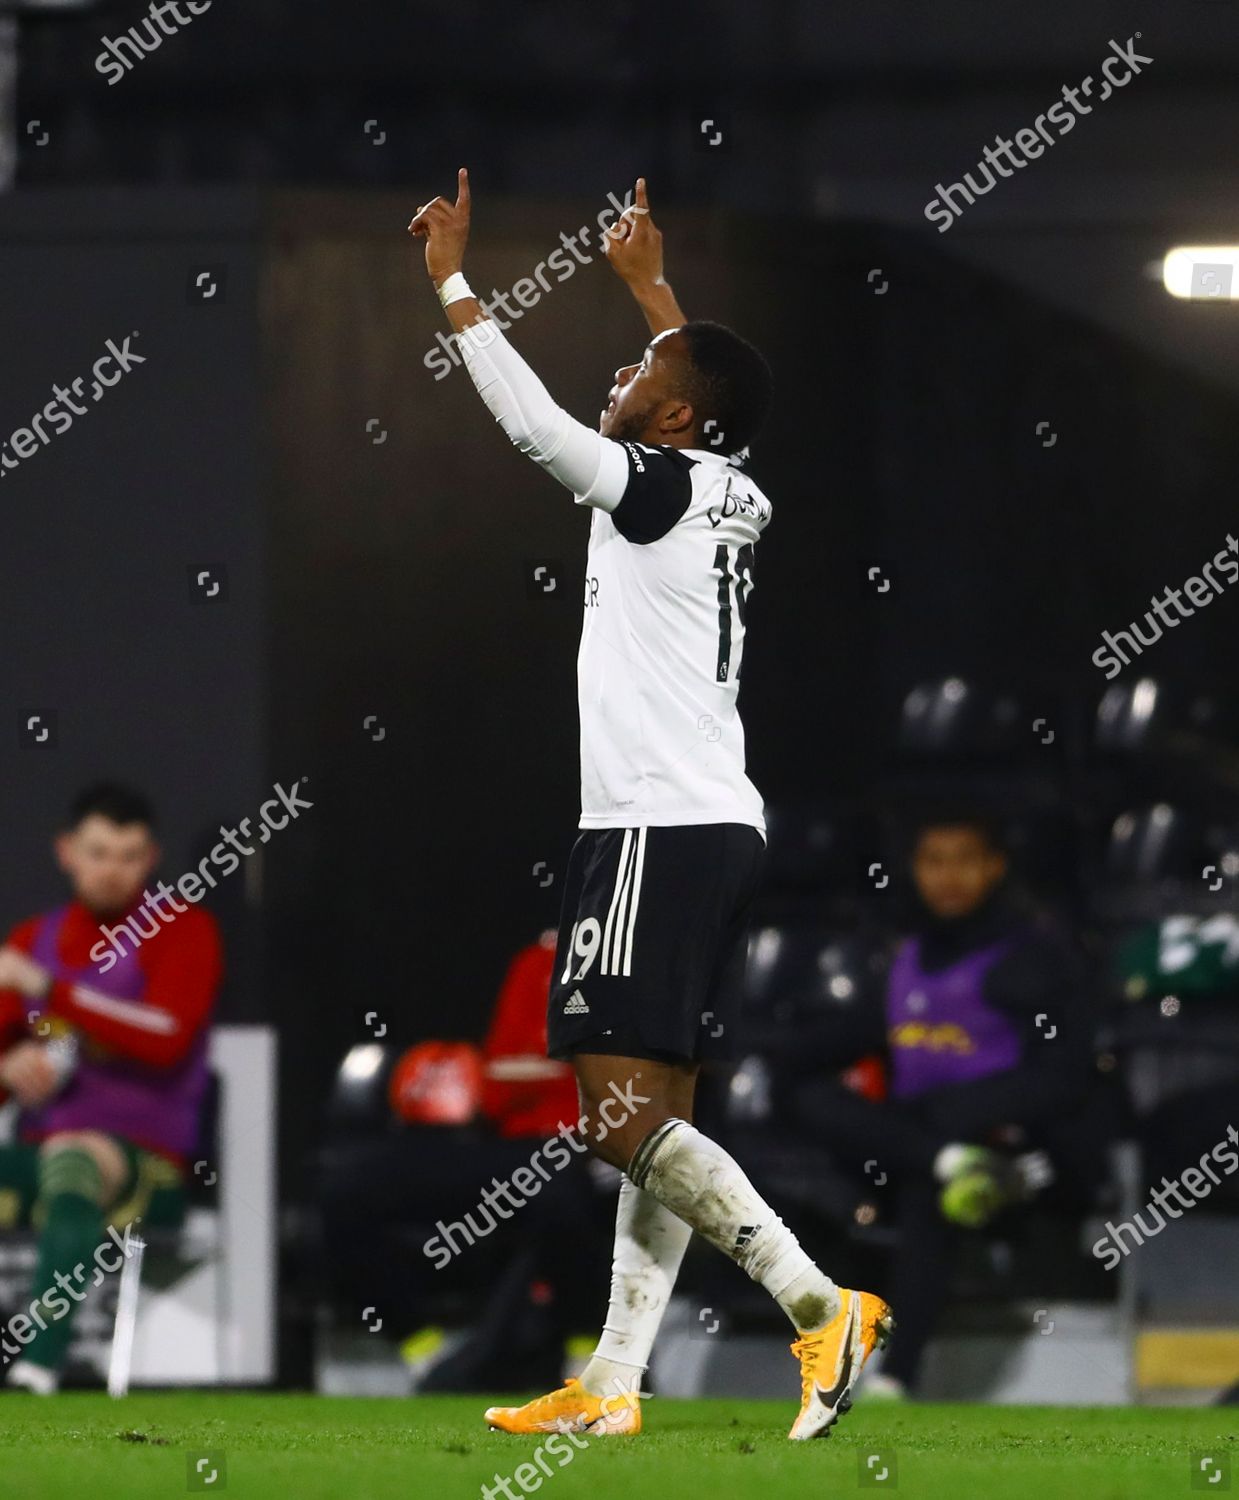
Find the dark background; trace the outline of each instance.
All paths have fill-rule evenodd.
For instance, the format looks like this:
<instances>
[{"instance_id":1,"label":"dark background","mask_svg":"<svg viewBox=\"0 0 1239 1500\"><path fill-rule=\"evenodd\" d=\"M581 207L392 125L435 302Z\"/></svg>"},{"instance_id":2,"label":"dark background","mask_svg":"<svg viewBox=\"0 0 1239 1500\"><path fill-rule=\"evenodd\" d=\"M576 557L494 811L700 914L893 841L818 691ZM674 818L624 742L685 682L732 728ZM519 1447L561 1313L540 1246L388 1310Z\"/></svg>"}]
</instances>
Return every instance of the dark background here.
<instances>
[{"instance_id":1,"label":"dark background","mask_svg":"<svg viewBox=\"0 0 1239 1500\"><path fill-rule=\"evenodd\" d=\"M129 331L148 360L0 488L1 922L15 921L58 895L46 842L74 789L104 772L143 784L164 810L170 879L283 782L315 803L217 895L231 955L225 1017L274 1020L282 1032L286 1166L314 1135L333 1064L376 1008L399 1037L479 1034L510 953L552 922L577 812L574 662L587 518L506 444L460 371L437 383L421 363L443 321L404 226L416 206L470 166L476 207L468 272L475 287L509 287L644 172L667 240L668 274L689 313L729 321L763 347L776 371L779 402L750 467L776 507L761 550L743 697L753 777L771 805L818 798L882 808L898 704L915 683L956 673L1011 690L1029 727L1041 716L1060 729L1045 769L1061 775L1106 683L1090 659L1102 629L1119 629L1211 558L1234 527L1236 344L1233 306L1174 303L1148 271L1172 243L1239 239L1233 225L1238 8L1200 0L1141 16L1128 6L685 5L669 16L641 6L254 4L215 7L109 89L92 58L144 12L128 4L19 19L17 91L8 95L16 173L0 207L0 425L10 432ZM599 260L528 311L510 335L574 415L592 419L615 366L639 355L644 325ZM971 170L986 142L1024 126L1138 29L1155 64L941 236L920 213L936 184ZM1150 649L1141 665L1182 683L1233 690L1239 601L1225 597ZM226 598L195 600L189 577L200 566L227 568ZM199 269L226 270L225 294L207 306L187 290ZM56 744L23 743L28 715L56 711ZM530 589L538 563L555 565L554 597ZM724 123L721 148L703 146L701 120Z\"/></svg>"}]
</instances>

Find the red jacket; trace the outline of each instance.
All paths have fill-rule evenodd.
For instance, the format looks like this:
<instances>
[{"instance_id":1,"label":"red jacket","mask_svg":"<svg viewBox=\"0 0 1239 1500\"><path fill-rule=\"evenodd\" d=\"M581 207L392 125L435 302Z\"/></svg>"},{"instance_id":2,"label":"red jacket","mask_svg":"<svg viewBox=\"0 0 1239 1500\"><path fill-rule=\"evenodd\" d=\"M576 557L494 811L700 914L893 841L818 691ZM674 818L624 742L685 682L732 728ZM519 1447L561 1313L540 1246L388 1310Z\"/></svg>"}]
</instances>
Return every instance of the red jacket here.
<instances>
[{"instance_id":1,"label":"red jacket","mask_svg":"<svg viewBox=\"0 0 1239 1500\"><path fill-rule=\"evenodd\" d=\"M547 1046L547 1007L554 962L554 934L517 952L508 969L482 1050L487 1062L506 1057L533 1055L545 1058ZM548 1137L556 1133L560 1124L575 1124L579 1114L575 1081L569 1066L562 1063L559 1076L516 1082L485 1081L482 1108L503 1137L534 1136Z\"/></svg>"},{"instance_id":2,"label":"red jacket","mask_svg":"<svg viewBox=\"0 0 1239 1500\"><path fill-rule=\"evenodd\" d=\"M79 1004L72 984L55 980L44 1008L108 1051L161 1069L173 1066L183 1059L209 1018L222 974L221 946L215 919L202 907L192 906L136 947L139 965L147 982L140 1014L127 1015L122 1005L102 1009ZM58 955L66 965L87 969L91 966L90 949L100 942L100 923L85 907L75 901L70 907L60 936ZM15 990L0 990L0 1051L28 1035L26 998ZM6 942L30 955L42 916L36 916L15 926ZM153 1009L160 1024L151 1026L147 1018ZM121 919L110 919L106 925L116 926Z\"/></svg>"}]
</instances>

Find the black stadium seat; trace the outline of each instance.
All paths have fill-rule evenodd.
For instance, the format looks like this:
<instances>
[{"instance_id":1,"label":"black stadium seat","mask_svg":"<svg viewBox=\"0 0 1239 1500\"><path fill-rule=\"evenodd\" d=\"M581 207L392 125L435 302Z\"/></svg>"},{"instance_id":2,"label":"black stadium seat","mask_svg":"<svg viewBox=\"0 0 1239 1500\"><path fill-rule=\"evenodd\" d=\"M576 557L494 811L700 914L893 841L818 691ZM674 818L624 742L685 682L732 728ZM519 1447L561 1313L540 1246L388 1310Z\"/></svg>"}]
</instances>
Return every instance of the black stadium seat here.
<instances>
[{"instance_id":1,"label":"black stadium seat","mask_svg":"<svg viewBox=\"0 0 1239 1500\"><path fill-rule=\"evenodd\" d=\"M985 814L1007 830L1020 832L1018 853L1023 873L1038 885L1051 886L1072 872L1075 834L1068 793L1066 766L1080 737L1075 716L1058 691L985 685L957 673L917 683L905 694L893 732L891 750L880 788L881 805L897 824L907 825L929 809L959 807Z\"/></svg>"},{"instance_id":2,"label":"black stadium seat","mask_svg":"<svg viewBox=\"0 0 1239 1500\"><path fill-rule=\"evenodd\" d=\"M1121 885L1176 880L1199 883L1206 860L1206 835L1201 821L1186 809L1163 801L1151 805L1124 811L1112 823L1106 852L1105 875L1108 882Z\"/></svg>"},{"instance_id":3,"label":"black stadium seat","mask_svg":"<svg viewBox=\"0 0 1239 1500\"><path fill-rule=\"evenodd\" d=\"M785 923L854 926L873 887L866 874L873 863L886 861L885 842L874 817L851 808L815 803L772 804L766 808L767 848L762 881L755 904L753 925Z\"/></svg>"},{"instance_id":4,"label":"black stadium seat","mask_svg":"<svg viewBox=\"0 0 1239 1500\"><path fill-rule=\"evenodd\" d=\"M855 830L846 816L820 807L782 805L766 808L766 818L768 844L764 878L767 888L784 892L823 891L850 878L855 872Z\"/></svg>"},{"instance_id":5,"label":"black stadium seat","mask_svg":"<svg viewBox=\"0 0 1239 1500\"><path fill-rule=\"evenodd\" d=\"M905 696L897 725L897 748L903 756L931 758L1017 755L1027 750L1031 722L1013 693L986 689L955 675L915 685Z\"/></svg>"},{"instance_id":6,"label":"black stadium seat","mask_svg":"<svg viewBox=\"0 0 1239 1500\"><path fill-rule=\"evenodd\" d=\"M755 1019L779 1024L811 1019L834 1007L851 1006L868 997L876 980L875 957L872 947L861 937L825 931L819 926L772 925L756 928L751 935L745 989L745 1011Z\"/></svg>"},{"instance_id":7,"label":"black stadium seat","mask_svg":"<svg viewBox=\"0 0 1239 1500\"><path fill-rule=\"evenodd\" d=\"M1113 821L1103 839L1090 892L1090 914L1108 930L1179 914L1206 914L1233 909L1239 886L1239 824L1233 816L1207 814L1195 807L1169 801L1158 801L1126 808Z\"/></svg>"},{"instance_id":8,"label":"black stadium seat","mask_svg":"<svg viewBox=\"0 0 1239 1500\"><path fill-rule=\"evenodd\" d=\"M1103 756L1133 756L1166 754L1189 748L1191 743L1201 739L1233 742L1235 725L1231 695L1145 676L1112 685L1103 694L1097 705L1094 741L1096 751Z\"/></svg>"},{"instance_id":9,"label":"black stadium seat","mask_svg":"<svg viewBox=\"0 0 1239 1500\"><path fill-rule=\"evenodd\" d=\"M399 1055L393 1045L377 1042L354 1045L344 1056L336 1072L326 1109L326 1134L329 1139L358 1135L380 1133L390 1127L392 1115L387 1096L389 1078Z\"/></svg>"}]
</instances>

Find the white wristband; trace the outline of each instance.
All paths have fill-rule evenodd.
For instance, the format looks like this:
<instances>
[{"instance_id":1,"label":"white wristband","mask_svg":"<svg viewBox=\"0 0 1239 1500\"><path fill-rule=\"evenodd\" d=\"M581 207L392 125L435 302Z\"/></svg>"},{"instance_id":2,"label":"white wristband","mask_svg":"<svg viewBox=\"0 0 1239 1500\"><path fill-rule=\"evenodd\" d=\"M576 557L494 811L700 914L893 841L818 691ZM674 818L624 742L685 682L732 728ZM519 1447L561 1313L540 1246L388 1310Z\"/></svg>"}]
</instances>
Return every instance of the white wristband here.
<instances>
[{"instance_id":1,"label":"white wristband","mask_svg":"<svg viewBox=\"0 0 1239 1500\"><path fill-rule=\"evenodd\" d=\"M446 308L450 303L474 296L462 272L457 272L447 277L438 289L438 295L442 307Z\"/></svg>"}]
</instances>

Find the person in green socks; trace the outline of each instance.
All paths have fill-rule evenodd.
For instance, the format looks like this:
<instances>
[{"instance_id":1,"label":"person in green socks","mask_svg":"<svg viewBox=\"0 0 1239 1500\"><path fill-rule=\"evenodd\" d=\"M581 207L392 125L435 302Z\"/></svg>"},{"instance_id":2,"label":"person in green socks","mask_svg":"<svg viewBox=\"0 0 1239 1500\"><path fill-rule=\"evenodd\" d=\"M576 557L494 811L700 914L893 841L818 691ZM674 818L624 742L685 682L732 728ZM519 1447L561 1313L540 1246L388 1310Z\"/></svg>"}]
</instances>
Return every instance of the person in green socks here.
<instances>
[{"instance_id":1,"label":"person in green socks","mask_svg":"<svg viewBox=\"0 0 1239 1500\"><path fill-rule=\"evenodd\" d=\"M70 903L17 925L0 951L0 1086L21 1106L16 1142L0 1149L0 1229L31 1223L39 1232L39 1254L29 1308L13 1316L0 1332L0 1355L9 1386L47 1395L56 1392L70 1341L73 1313L91 1284L120 1265L121 1230L143 1218L154 1196L178 1189L197 1142L199 1117L208 1082L206 1055L209 1023L221 975L220 941L213 917L160 880L153 894L147 886L161 857L147 800L125 787L104 783L79 795L54 849L73 894Z\"/></svg>"}]
</instances>

